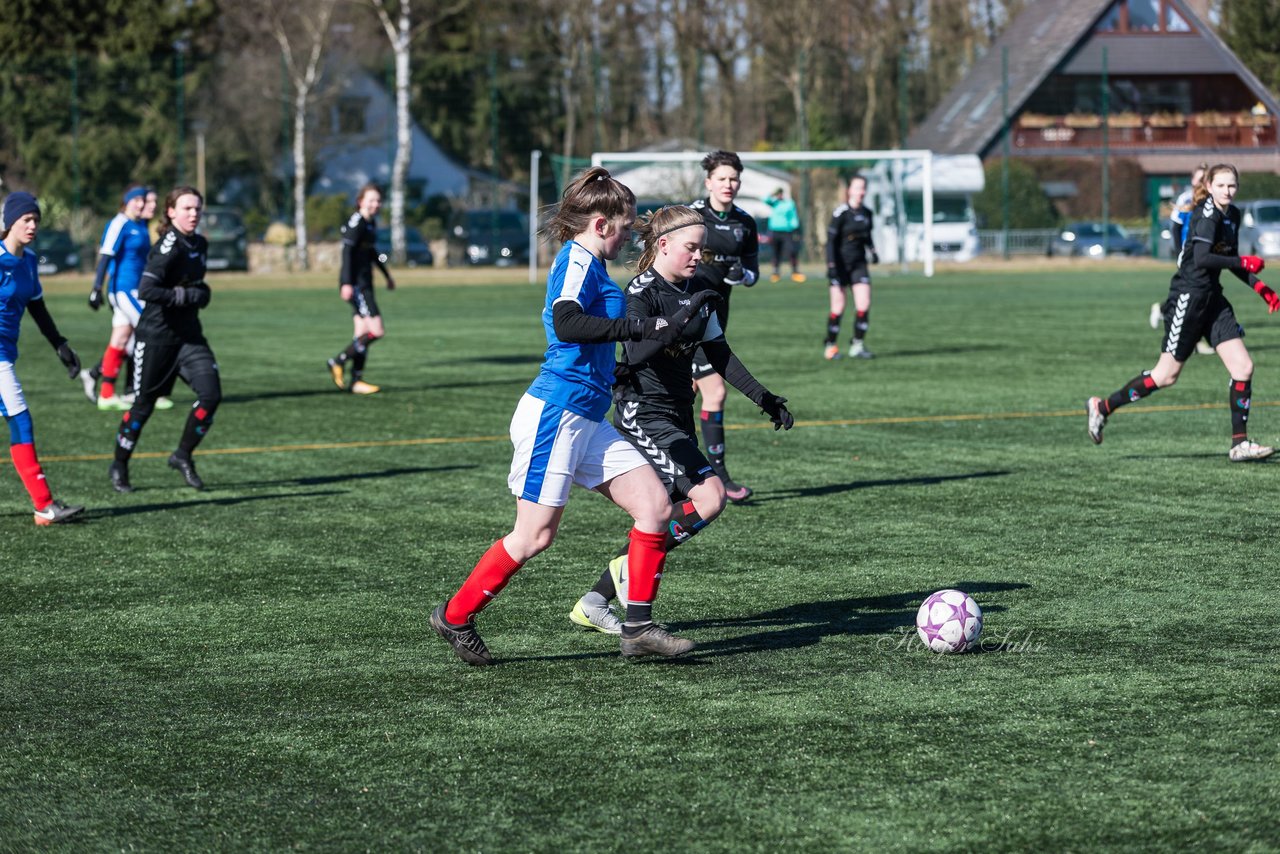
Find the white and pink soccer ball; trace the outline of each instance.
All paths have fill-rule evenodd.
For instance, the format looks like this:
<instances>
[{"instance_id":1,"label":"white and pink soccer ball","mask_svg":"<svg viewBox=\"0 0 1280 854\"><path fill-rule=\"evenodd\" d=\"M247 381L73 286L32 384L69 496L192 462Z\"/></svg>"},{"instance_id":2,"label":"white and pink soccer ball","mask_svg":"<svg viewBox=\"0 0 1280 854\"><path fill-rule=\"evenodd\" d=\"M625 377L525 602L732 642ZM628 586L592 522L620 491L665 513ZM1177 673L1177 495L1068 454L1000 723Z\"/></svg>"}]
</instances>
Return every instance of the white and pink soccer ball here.
<instances>
[{"instance_id":1,"label":"white and pink soccer ball","mask_svg":"<svg viewBox=\"0 0 1280 854\"><path fill-rule=\"evenodd\" d=\"M917 633L924 644L935 653L959 653L976 645L982 629L983 618L981 609L973 598L964 592L956 589L946 589L931 594L921 605L916 616Z\"/></svg>"}]
</instances>

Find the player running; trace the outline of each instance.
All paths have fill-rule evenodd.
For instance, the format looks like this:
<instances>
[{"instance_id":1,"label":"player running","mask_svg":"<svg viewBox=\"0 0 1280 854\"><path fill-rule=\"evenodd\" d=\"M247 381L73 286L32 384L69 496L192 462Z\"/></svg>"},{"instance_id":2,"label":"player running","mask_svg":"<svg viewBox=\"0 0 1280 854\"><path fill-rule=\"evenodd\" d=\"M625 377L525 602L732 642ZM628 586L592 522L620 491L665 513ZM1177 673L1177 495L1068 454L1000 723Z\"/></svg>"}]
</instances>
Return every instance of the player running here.
<instances>
[{"instance_id":1,"label":"player running","mask_svg":"<svg viewBox=\"0 0 1280 854\"><path fill-rule=\"evenodd\" d=\"M1224 268L1248 284L1267 302L1270 313L1280 309L1280 296L1255 275L1265 267L1262 258L1237 255L1240 212L1232 203L1238 189L1238 171L1230 164L1217 164L1207 171L1207 188L1198 191L1187 243L1180 254L1179 265L1171 283L1162 353L1155 367L1135 377L1108 398L1091 397L1086 401L1088 432L1095 445L1101 443L1107 418L1118 408L1175 383L1200 337L1206 336L1230 374L1228 399L1232 428L1229 460L1239 462L1269 458L1275 449L1248 440L1247 427L1254 365L1242 339L1244 334L1218 280Z\"/></svg>"},{"instance_id":2,"label":"player running","mask_svg":"<svg viewBox=\"0 0 1280 854\"><path fill-rule=\"evenodd\" d=\"M28 192L10 193L0 210L0 412L9 427L11 460L33 503L35 525L44 526L65 522L83 512L83 506L65 504L53 498L35 449L33 422L15 369L21 321L24 313L29 313L44 337L53 347L73 380L81 369L78 357L59 332L45 304L38 274L38 257L31 248L37 234L41 215L37 199Z\"/></svg>"},{"instance_id":3,"label":"player running","mask_svg":"<svg viewBox=\"0 0 1280 854\"><path fill-rule=\"evenodd\" d=\"M665 347L654 341L626 342L623 346L623 358L614 374L615 426L649 461L673 502L665 543L667 552L694 536L720 514L726 503L725 487L698 446L694 417L691 354L700 347L715 371L770 416L776 429L790 429L794 422L783 397L772 394L756 380L729 347L715 313L705 309L691 320L680 342ZM636 267L641 271L627 287L627 318L647 322L652 318L677 315L695 298L691 288L706 237L703 215L687 206L667 206L653 213L635 229L645 247ZM623 629L609 603L616 595L626 607L627 556L625 552L614 559L594 587L577 602L570 613L570 620L578 626L617 635Z\"/></svg>"},{"instance_id":4,"label":"player running","mask_svg":"<svg viewBox=\"0 0 1280 854\"><path fill-rule=\"evenodd\" d=\"M848 354L852 358L872 359L874 355L865 345L864 339L868 330L871 304L871 281L868 264L880 263L872 239L873 213L863 203L867 190L867 179L856 174L849 182L846 202L835 209L828 227L826 250L829 282L830 306L823 357L832 361L842 356L837 342L842 318L846 308L848 291L852 291L855 313L854 330Z\"/></svg>"},{"instance_id":5,"label":"player running","mask_svg":"<svg viewBox=\"0 0 1280 854\"><path fill-rule=\"evenodd\" d=\"M727 331L730 297L735 286L750 287L756 283L759 273L757 224L751 215L734 203L741 186L742 161L734 152L716 150L704 157L701 164L706 176L704 182L708 195L691 203L690 207L703 216L707 231L703 257L691 288L694 292L709 289L720 295L721 299L716 309L721 329ZM723 378L717 373L700 347L694 354L694 379L702 399L701 421L703 438L709 461L725 487L728 500L735 503L747 500L754 491L733 481L727 470L725 453L724 405L726 394Z\"/></svg>"},{"instance_id":6,"label":"player running","mask_svg":"<svg viewBox=\"0 0 1280 854\"><path fill-rule=\"evenodd\" d=\"M374 297L372 271L375 264L385 277L388 291L395 289L395 282L379 255L376 244L377 225L376 218L382 202L382 193L375 184L367 184L357 194L357 209L343 227L340 297L352 305L354 333L352 343L326 363L337 388L356 394L367 395L377 393L381 387L365 382L362 377L369 345L385 336L384 324ZM349 387L345 384L344 371L347 361L352 363L351 383Z\"/></svg>"},{"instance_id":7,"label":"player running","mask_svg":"<svg viewBox=\"0 0 1280 854\"><path fill-rule=\"evenodd\" d=\"M122 418L109 475L114 490L124 493L133 491L127 468L142 430L154 410L158 396L168 395L179 377L196 393L177 448L167 464L181 473L188 486L203 490L204 483L197 473L191 454L208 432L222 396L217 361L204 336L197 312L210 303L211 292L206 282L207 240L196 231L204 205L202 195L194 188L183 186L175 188L166 197L158 242L152 249L139 284L139 295L145 304L135 332L134 373L134 402Z\"/></svg>"},{"instance_id":8,"label":"player running","mask_svg":"<svg viewBox=\"0 0 1280 854\"><path fill-rule=\"evenodd\" d=\"M670 506L665 489L647 460L603 419L610 404L617 341L651 341L658 347L672 347L712 293L695 294L688 306L671 316L643 319L626 317L626 296L609 278L603 262L614 259L629 239L636 214L634 193L598 166L583 173L567 186L559 209L545 227L548 234L565 243L549 273L542 320L548 344L541 370L519 403L509 427L514 451L508 482L517 504L513 531L494 543L477 563L459 590L431 613L430 624L464 662L479 666L493 664L493 657L475 627L475 619L526 562L552 545L573 483L597 491L633 517L628 554L631 569L630 598L620 640L622 656L677 656L692 650L694 643L672 635L652 621L652 611L666 554L665 545Z\"/></svg>"}]
</instances>

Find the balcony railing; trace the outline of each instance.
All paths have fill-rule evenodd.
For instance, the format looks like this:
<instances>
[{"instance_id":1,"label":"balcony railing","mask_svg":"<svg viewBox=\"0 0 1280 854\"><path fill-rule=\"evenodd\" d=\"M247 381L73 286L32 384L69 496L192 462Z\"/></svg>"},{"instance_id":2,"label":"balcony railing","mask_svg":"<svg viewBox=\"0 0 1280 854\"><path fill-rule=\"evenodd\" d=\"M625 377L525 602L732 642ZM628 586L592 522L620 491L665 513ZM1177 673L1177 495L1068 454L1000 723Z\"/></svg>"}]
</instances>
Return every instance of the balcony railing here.
<instances>
[{"instance_id":1,"label":"balcony railing","mask_svg":"<svg viewBox=\"0 0 1280 854\"><path fill-rule=\"evenodd\" d=\"M1115 113L1106 118L1107 145L1118 148L1261 148L1277 146L1277 119L1269 114L1257 115L1250 113L1203 112L1186 116L1179 113L1160 113L1143 116L1135 113ZM1013 143L1016 148L1037 149L1061 149L1100 148L1103 143L1103 118L1094 114L1072 114L1058 117L1024 112L1014 123Z\"/></svg>"}]
</instances>

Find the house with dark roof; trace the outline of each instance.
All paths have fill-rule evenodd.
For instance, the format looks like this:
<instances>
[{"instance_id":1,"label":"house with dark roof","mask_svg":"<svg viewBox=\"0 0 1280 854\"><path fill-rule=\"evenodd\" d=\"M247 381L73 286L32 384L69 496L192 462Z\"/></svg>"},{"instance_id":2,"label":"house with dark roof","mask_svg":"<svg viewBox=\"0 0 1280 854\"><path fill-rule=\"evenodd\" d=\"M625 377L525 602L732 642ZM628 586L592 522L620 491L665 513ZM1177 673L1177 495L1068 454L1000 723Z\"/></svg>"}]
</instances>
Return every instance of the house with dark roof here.
<instances>
[{"instance_id":1,"label":"house with dark roof","mask_svg":"<svg viewBox=\"0 0 1280 854\"><path fill-rule=\"evenodd\" d=\"M1195 8L1208 4L1174 0L1034 0L1006 28L1002 36L910 135L905 146L950 154L973 153L984 159L1004 153L1006 132L1013 157L1098 157L1103 153L1135 160L1147 175L1183 174L1198 160L1230 161L1244 172L1280 172L1277 126L1280 104L1262 82L1242 64Z\"/></svg>"}]
</instances>

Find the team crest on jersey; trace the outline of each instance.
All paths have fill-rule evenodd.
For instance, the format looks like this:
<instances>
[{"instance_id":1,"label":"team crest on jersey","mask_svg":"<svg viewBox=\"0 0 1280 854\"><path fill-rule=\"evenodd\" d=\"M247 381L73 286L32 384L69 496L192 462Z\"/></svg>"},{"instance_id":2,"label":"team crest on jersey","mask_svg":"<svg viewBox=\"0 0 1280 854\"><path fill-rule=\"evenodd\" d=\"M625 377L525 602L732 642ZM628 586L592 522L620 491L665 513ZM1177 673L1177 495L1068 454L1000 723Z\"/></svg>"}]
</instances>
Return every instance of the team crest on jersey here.
<instances>
[{"instance_id":1,"label":"team crest on jersey","mask_svg":"<svg viewBox=\"0 0 1280 854\"><path fill-rule=\"evenodd\" d=\"M173 247L176 241L176 232L170 230L166 235L164 240L161 245L159 250L161 254L169 254Z\"/></svg>"}]
</instances>

